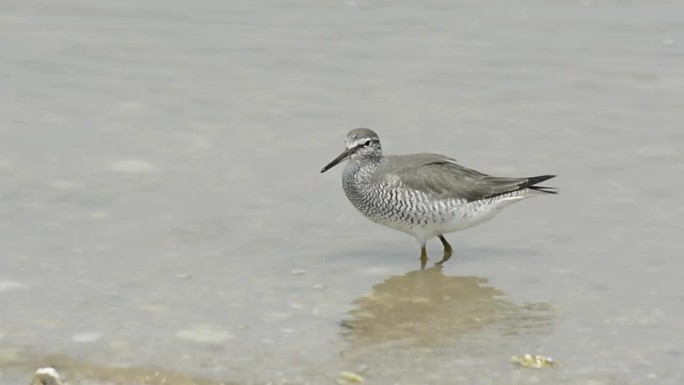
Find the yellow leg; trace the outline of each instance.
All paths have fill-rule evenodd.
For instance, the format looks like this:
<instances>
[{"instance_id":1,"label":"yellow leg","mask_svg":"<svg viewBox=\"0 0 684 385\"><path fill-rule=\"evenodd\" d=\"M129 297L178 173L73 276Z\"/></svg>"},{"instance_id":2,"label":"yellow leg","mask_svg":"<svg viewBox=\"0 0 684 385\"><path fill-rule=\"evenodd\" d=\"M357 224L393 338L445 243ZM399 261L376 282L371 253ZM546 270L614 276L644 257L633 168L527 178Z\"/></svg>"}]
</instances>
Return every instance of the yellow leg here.
<instances>
[{"instance_id":1,"label":"yellow leg","mask_svg":"<svg viewBox=\"0 0 684 385\"><path fill-rule=\"evenodd\" d=\"M424 270L427 263L428 255L427 257L426 246L423 244L421 247L421 253L420 257L421 265L421 270Z\"/></svg>"},{"instance_id":2,"label":"yellow leg","mask_svg":"<svg viewBox=\"0 0 684 385\"><path fill-rule=\"evenodd\" d=\"M441 265L445 262L449 260L453 253L453 250L451 246L448 242L444 237L443 235L439 235L439 238L442 243L444 247L444 252L442 260L436 263L435 265Z\"/></svg>"}]
</instances>

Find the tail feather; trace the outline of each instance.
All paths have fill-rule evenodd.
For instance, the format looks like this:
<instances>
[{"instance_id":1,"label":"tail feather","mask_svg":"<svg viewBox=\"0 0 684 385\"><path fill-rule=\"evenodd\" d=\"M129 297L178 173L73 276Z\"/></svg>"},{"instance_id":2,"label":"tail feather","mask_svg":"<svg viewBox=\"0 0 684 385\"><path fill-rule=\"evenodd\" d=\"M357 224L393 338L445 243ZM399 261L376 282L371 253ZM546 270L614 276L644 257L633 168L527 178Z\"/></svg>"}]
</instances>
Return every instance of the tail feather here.
<instances>
[{"instance_id":1,"label":"tail feather","mask_svg":"<svg viewBox=\"0 0 684 385\"><path fill-rule=\"evenodd\" d=\"M557 188L553 187L541 186L536 185L540 183L553 178L557 175L542 175L540 176L536 176L527 178L526 182L522 183L519 188L528 188L532 190L538 191L551 194L557 194L558 192Z\"/></svg>"}]
</instances>

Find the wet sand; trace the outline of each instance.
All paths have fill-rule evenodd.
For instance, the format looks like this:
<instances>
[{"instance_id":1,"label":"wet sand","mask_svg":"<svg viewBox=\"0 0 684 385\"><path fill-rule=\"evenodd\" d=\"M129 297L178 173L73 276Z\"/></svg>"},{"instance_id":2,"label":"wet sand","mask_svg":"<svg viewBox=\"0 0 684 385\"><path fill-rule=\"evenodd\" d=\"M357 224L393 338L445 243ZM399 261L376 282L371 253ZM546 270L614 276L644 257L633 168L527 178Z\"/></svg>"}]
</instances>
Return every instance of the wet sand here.
<instances>
[{"instance_id":1,"label":"wet sand","mask_svg":"<svg viewBox=\"0 0 684 385\"><path fill-rule=\"evenodd\" d=\"M520 2L430 1L422 3L349 1L235 2L209 1L198 4L185 1L108 2L11 1L0 8L0 251L0 383L25 385L38 366L62 365L71 385L117 382L130 385L156 371L167 373L168 384L303 384L334 383L341 370L355 371L372 384L677 384L684 380L684 319L680 195L684 165L684 32L680 2ZM353 209L342 192L339 168L322 175L318 170L339 153L349 128L367 126L380 133L385 153L436 152L457 158L460 164L493 174L520 176L554 173L561 194L514 204L489 223L447 237L456 251L444 269L420 272L415 239L370 223ZM553 357L557 366L542 370L516 369L509 357L527 353ZM439 254L439 241L429 243L430 255Z\"/></svg>"}]
</instances>

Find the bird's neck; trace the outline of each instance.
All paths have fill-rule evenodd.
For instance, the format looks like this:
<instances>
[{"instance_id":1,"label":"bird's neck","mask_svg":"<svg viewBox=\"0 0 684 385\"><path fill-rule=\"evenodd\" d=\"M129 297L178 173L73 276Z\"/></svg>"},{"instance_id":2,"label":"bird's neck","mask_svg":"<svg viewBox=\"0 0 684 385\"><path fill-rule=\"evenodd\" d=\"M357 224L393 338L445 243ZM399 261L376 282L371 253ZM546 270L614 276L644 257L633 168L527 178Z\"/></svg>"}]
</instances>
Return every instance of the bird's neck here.
<instances>
[{"instance_id":1,"label":"bird's neck","mask_svg":"<svg viewBox=\"0 0 684 385\"><path fill-rule=\"evenodd\" d=\"M360 159L350 159L346 166L345 174L351 176L359 181L366 179L371 177L374 172L380 164L382 160L382 156L369 155L364 157Z\"/></svg>"}]
</instances>

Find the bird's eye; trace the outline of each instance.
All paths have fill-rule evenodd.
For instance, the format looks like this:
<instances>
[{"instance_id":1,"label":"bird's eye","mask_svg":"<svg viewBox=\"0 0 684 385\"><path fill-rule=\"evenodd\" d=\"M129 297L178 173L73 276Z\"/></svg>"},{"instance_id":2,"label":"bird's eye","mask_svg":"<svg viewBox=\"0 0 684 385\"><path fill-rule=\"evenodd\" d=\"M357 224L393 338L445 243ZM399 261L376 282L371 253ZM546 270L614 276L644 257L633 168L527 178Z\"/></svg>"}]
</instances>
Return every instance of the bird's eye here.
<instances>
[{"instance_id":1,"label":"bird's eye","mask_svg":"<svg viewBox=\"0 0 684 385\"><path fill-rule=\"evenodd\" d=\"M372 143L370 139L368 140L366 140L363 145L365 147L369 147L371 144Z\"/></svg>"}]
</instances>

